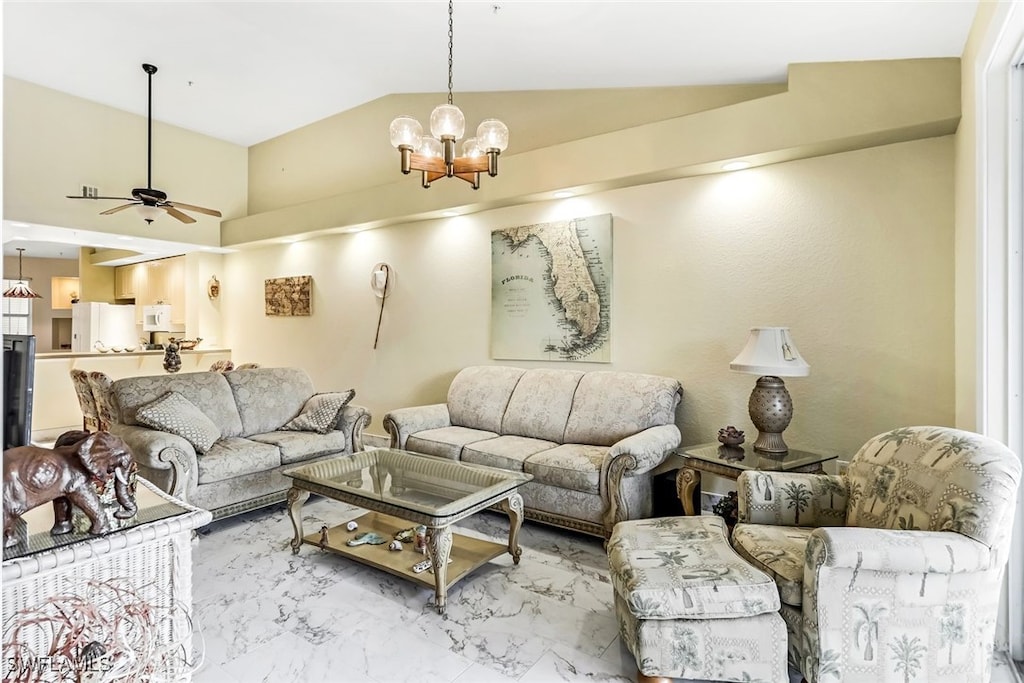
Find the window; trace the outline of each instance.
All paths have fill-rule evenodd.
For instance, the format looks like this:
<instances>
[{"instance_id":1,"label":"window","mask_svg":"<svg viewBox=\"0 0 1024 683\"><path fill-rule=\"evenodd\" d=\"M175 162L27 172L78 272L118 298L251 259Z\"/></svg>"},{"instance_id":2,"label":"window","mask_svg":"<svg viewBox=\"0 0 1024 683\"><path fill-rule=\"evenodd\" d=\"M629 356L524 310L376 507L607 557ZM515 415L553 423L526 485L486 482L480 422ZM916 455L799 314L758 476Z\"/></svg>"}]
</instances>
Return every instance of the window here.
<instances>
[{"instance_id":1,"label":"window","mask_svg":"<svg viewBox=\"0 0 1024 683\"><path fill-rule=\"evenodd\" d=\"M32 299L24 299L2 298L2 334L8 334L27 335L32 334ZM5 290L17 283L17 280L4 279L2 287Z\"/></svg>"}]
</instances>

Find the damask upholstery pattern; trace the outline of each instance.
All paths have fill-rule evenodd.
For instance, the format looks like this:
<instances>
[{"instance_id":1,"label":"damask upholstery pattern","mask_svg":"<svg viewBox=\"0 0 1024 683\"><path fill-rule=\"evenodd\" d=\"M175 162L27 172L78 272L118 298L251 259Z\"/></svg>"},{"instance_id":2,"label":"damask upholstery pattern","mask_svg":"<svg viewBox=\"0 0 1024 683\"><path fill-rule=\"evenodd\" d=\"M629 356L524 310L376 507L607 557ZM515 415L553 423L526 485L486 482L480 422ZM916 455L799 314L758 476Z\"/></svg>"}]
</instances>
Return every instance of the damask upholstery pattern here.
<instances>
[{"instance_id":1,"label":"damask upholstery pattern","mask_svg":"<svg viewBox=\"0 0 1024 683\"><path fill-rule=\"evenodd\" d=\"M362 431L369 425L371 416L364 407L348 403L330 416L328 432L282 431L281 427L296 416L313 393L313 381L299 368L255 368L224 373L204 372L120 379L111 385L116 420L108 430L124 439L134 455L141 474L170 494L213 512L214 520L284 500L291 483L281 472L297 464L362 451ZM195 406L201 414L191 421L196 425L207 419L221 430L221 436L205 453L180 436L148 428L137 419L140 407L174 390ZM254 433L243 431L243 424L266 430ZM300 394L304 386L309 393Z\"/></svg>"},{"instance_id":2,"label":"damask upholstery pattern","mask_svg":"<svg viewBox=\"0 0 1024 683\"><path fill-rule=\"evenodd\" d=\"M89 371L88 380L96 405L98 424L98 429L106 431L117 419L117 412L113 403L114 399L111 391L112 379L102 371Z\"/></svg>"},{"instance_id":3,"label":"damask upholstery pattern","mask_svg":"<svg viewBox=\"0 0 1024 683\"><path fill-rule=\"evenodd\" d=\"M577 387L584 373L575 371L538 369L523 373L516 385L502 419L501 434L526 436L564 444L566 425Z\"/></svg>"},{"instance_id":4,"label":"damask upholstery pattern","mask_svg":"<svg viewBox=\"0 0 1024 683\"><path fill-rule=\"evenodd\" d=\"M892 681L925 680L943 683L989 680L1001 577L1005 566L1021 472L1021 459L999 442L977 434L948 428L924 426L895 429L870 439L853 458L844 484L847 495L845 526L824 526L810 530L804 553L802 605L788 608L801 610L800 632L790 646L796 665L809 681ZM823 492L826 486L823 475L800 475L805 489L773 487L773 511L762 507L765 495L757 491L753 473L743 473L738 481L741 519L732 537L742 553L758 560L756 549L792 533L796 518L779 518L783 508L805 509L810 503L809 491ZM758 515L776 522L751 535L745 525ZM802 513L798 523L808 523Z\"/></svg>"},{"instance_id":5,"label":"damask upholstery pattern","mask_svg":"<svg viewBox=\"0 0 1024 683\"><path fill-rule=\"evenodd\" d=\"M549 450L558 445L554 442L513 435L504 435L475 441L463 447L460 459L464 462L517 471L525 471L524 464L528 458L540 452Z\"/></svg>"},{"instance_id":6,"label":"damask upholstery pattern","mask_svg":"<svg viewBox=\"0 0 1024 683\"><path fill-rule=\"evenodd\" d=\"M524 369L501 366L471 366L459 371L448 389L448 403L393 409L382 420L391 437L390 446L533 474L535 479L522 487L526 517L608 538L617 521L648 517L651 510L651 473L682 440L674 416L683 390L675 379L634 373L602 371L584 372L561 369Z\"/></svg>"},{"instance_id":7,"label":"damask upholstery pattern","mask_svg":"<svg viewBox=\"0 0 1024 683\"><path fill-rule=\"evenodd\" d=\"M88 380L88 373L80 369L72 369L70 372L70 377L74 387L83 417L83 429L90 432L99 430L98 411L92 389Z\"/></svg>"},{"instance_id":8,"label":"damask upholstery pattern","mask_svg":"<svg viewBox=\"0 0 1024 683\"><path fill-rule=\"evenodd\" d=\"M269 368L254 370L235 370L222 375L229 385L239 410L243 434L258 434L274 431L299 414L306 402L315 392L311 377L301 368Z\"/></svg>"},{"instance_id":9,"label":"damask upholstery pattern","mask_svg":"<svg viewBox=\"0 0 1024 683\"><path fill-rule=\"evenodd\" d=\"M179 393L216 424L224 437L242 435L242 423L232 392L223 373L198 372L171 375L146 376L126 378L115 381L112 388L116 403L120 410L118 422L128 425L137 425L136 414L138 408L155 400L171 391Z\"/></svg>"},{"instance_id":10,"label":"damask upholstery pattern","mask_svg":"<svg viewBox=\"0 0 1024 683\"><path fill-rule=\"evenodd\" d=\"M580 381L573 399L573 407L566 424L563 442L607 446L651 427L673 424L681 390L677 380L651 375L605 371L588 372Z\"/></svg>"},{"instance_id":11,"label":"damask upholstery pattern","mask_svg":"<svg viewBox=\"0 0 1024 683\"><path fill-rule=\"evenodd\" d=\"M459 372L453 380L448 390L447 403L452 425L468 427L501 434L503 416L516 385L525 371L521 369L499 366L476 366L466 368Z\"/></svg>"},{"instance_id":12,"label":"damask upholstery pattern","mask_svg":"<svg viewBox=\"0 0 1024 683\"><path fill-rule=\"evenodd\" d=\"M488 431L455 426L450 426L422 431L409 436L406 442L406 447L411 451L444 457L455 460L461 459L463 448L467 443L472 443L497 437L496 433Z\"/></svg>"},{"instance_id":13,"label":"damask upholstery pattern","mask_svg":"<svg viewBox=\"0 0 1024 683\"><path fill-rule=\"evenodd\" d=\"M280 452L276 446L238 437L219 440L208 452L198 459L198 484L205 484L233 478L246 473L272 470L281 464Z\"/></svg>"},{"instance_id":14,"label":"damask upholstery pattern","mask_svg":"<svg viewBox=\"0 0 1024 683\"><path fill-rule=\"evenodd\" d=\"M333 429L341 410L352 400L355 394L354 390L350 389L344 392L327 392L315 394L306 401L298 416L281 426L280 430L291 431L311 431L322 435Z\"/></svg>"},{"instance_id":15,"label":"damask upholstery pattern","mask_svg":"<svg viewBox=\"0 0 1024 683\"><path fill-rule=\"evenodd\" d=\"M346 451L348 445L345 432L341 430L334 430L322 435L316 433L288 431L277 431L247 437L251 440L276 446L280 451L280 464L290 464L304 462L311 457Z\"/></svg>"},{"instance_id":16,"label":"damask upholstery pattern","mask_svg":"<svg viewBox=\"0 0 1024 683\"><path fill-rule=\"evenodd\" d=\"M618 523L607 546L614 597L621 638L636 660L640 672L648 676L723 681L747 681L788 682L785 622L777 611L781 603L772 578L743 561L728 545L725 522L719 517L676 517Z\"/></svg>"},{"instance_id":17,"label":"damask upholstery pattern","mask_svg":"<svg viewBox=\"0 0 1024 683\"><path fill-rule=\"evenodd\" d=\"M140 407L136 413L137 420L141 423L159 430L180 436L193 445L197 453L204 453L210 450L214 443L221 435L220 429L201 411L178 392L171 391L158 399Z\"/></svg>"}]
</instances>

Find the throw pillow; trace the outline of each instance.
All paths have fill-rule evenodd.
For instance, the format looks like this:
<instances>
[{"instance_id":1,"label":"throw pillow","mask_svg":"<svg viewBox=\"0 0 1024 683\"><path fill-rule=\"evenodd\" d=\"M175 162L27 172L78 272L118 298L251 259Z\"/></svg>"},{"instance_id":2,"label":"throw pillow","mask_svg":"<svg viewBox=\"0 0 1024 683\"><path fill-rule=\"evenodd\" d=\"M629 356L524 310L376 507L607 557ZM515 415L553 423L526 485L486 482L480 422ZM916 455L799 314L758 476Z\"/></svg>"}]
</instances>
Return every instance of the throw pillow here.
<instances>
[{"instance_id":1,"label":"throw pillow","mask_svg":"<svg viewBox=\"0 0 1024 683\"><path fill-rule=\"evenodd\" d=\"M172 391L138 409L136 419L141 423L159 430L180 436L190 442L199 454L206 452L221 435L221 429L198 408L180 393Z\"/></svg>"},{"instance_id":2,"label":"throw pillow","mask_svg":"<svg viewBox=\"0 0 1024 683\"><path fill-rule=\"evenodd\" d=\"M350 402L356 393L352 388L344 392L332 392L316 394L307 400L299 415L281 427L282 430L299 431L311 431L320 434L325 434L333 428L343 408Z\"/></svg>"}]
</instances>

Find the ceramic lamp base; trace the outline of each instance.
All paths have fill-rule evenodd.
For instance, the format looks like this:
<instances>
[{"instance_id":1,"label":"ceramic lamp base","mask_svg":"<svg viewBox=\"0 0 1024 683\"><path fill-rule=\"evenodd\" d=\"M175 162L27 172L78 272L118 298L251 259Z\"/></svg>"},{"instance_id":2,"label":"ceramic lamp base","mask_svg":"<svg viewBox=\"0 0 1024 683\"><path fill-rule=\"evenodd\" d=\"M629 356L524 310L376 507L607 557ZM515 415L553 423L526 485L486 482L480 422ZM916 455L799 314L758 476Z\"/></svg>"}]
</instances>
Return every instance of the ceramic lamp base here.
<instances>
[{"instance_id":1,"label":"ceramic lamp base","mask_svg":"<svg viewBox=\"0 0 1024 683\"><path fill-rule=\"evenodd\" d=\"M758 430L758 436L753 445L754 450L770 453L786 453L789 449L781 434L789 426L793 413L793 406L791 397L782 379L775 376L762 376L757 381L748 403L748 411L752 422Z\"/></svg>"}]
</instances>

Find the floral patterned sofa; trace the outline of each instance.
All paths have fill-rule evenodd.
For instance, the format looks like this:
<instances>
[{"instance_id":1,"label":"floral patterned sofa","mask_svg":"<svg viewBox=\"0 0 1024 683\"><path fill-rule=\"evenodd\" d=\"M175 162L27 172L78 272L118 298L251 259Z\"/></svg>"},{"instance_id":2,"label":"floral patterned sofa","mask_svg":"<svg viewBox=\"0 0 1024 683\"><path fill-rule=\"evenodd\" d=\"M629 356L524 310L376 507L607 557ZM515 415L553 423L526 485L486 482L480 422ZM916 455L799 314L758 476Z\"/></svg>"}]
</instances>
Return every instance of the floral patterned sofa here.
<instances>
[{"instance_id":1,"label":"floral patterned sofa","mask_svg":"<svg viewBox=\"0 0 1024 683\"><path fill-rule=\"evenodd\" d=\"M175 497L212 512L214 520L284 500L291 483L281 472L299 463L362 450L362 432L372 419L367 409L349 403L355 391L316 394L311 379L304 370L296 368L259 368L226 372L202 372L126 378L112 382L109 393L114 414L109 431L123 438L132 450L141 475Z\"/></svg>"},{"instance_id":2,"label":"floral patterned sofa","mask_svg":"<svg viewBox=\"0 0 1024 683\"><path fill-rule=\"evenodd\" d=\"M608 538L618 521L650 517L652 472L682 440L675 419L682 391L678 380L654 375L606 371L585 372L559 369L525 369L502 366L475 366L462 369L450 384L446 403L397 409L386 414L383 421L391 436L391 447L532 474L534 479L520 488L528 518Z\"/></svg>"},{"instance_id":3,"label":"floral patterned sofa","mask_svg":"<svg viewBox=\"0 0 1024 683\"><path fill-rule=\"evenodd\" d=\"M809 682L926 680L933 683L989 680L1001 578L1009 554L1010 535L1021 473L1021 460L1001 443L987 437L949 428L925 426L896 429L871 439L855 455L845 476L744 471L738 479L739 517L731 540L741 556L776 579L789 635L789 658Z\"/></svg>"}]
</instances>

